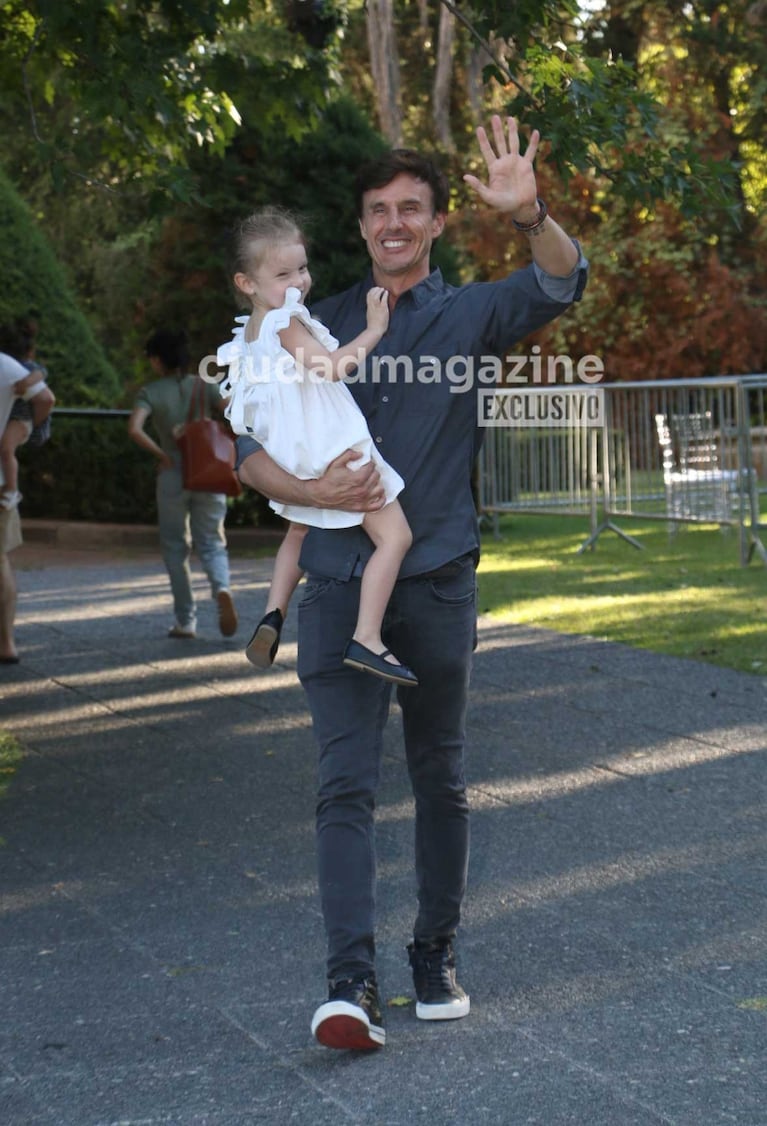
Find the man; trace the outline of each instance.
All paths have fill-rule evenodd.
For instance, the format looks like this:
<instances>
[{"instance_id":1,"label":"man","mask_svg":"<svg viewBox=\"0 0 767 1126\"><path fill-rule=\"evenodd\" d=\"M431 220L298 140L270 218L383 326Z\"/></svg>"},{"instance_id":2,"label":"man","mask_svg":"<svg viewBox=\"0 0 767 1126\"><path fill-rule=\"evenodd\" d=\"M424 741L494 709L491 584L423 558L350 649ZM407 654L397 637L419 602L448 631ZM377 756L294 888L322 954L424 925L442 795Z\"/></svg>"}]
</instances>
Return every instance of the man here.
<instances>
[{"instance_id":1,"label":"man","mask_svg":"<svg viewBox=\"0 0 767 1126\"><path fill-rule=\"evenodd\" d=\"M16 606L16 592L15 577L9 558L10 553L22 543L18 506L8 508L0 508L0 664L15 664L19 661L14 638L14 626ZM0 435L4 431L16 396L15 385L27 377L28 372L20 363L7 354L0 352ZM5 485L0 468L0 493Z\"/></svg>"},{"instance_id":2,"label":"man","mask_svg":"<svg viewBox=\"0 0 767 1126\"><path fill-rule=\"evenodd\" d=\"M533 161L539 138L535 131L525 154L520 153L515 120L492 118L492 142L482 127L476 132L487 167L487 185L470 175L464 178L486 203L507 217L506 232L529 238L534 264L499 282L452 288L430 266L430 247L443 230L448 206L448 183L431 162L408 150L396 150L360 170L357 187L359 223L372 263L372 277L313 309L339 339L353 338L365 324L365 293L374 283L389 290L390 326L360 379L349 384L382 454L407 482L400 498L415 537L388 607L383 640L418 675L419 687L400 691L408 770L415 799L415 863L419 905L409 952L417 999L416 1017L429 1020L463 1018L469 1011L469 998L456 980L453 944L465 888L469 839L463 751L468 682L476 632L475 575L479 541L470 477L481 439L475 394L457 392L448 379L417 379L418 368L443 371L450 359L501 355L508 346L560 314L584 289L587 264L576 245L547 214L536 190ZM319 888L328 941L329 998L314 1014L312 1030L319 1043L336 1048L376 1048L385 1042L374 964L375 860L373 814L390 685L342 664L343 647L356 619L360 576L372 547L359 527L337 531L309 529L300 558L308 577L299 610L298 674L308 696L319 753L317 836ZM283 472L250 438L240 440L241 480L272 499L321 507L367 512L381 506L382 494L372 465L350 471L351 450L335 460L319 480L300 481ZM374 363L383 356L411 363L391 363L376 380Z\"/></svg>"}]
</instances>

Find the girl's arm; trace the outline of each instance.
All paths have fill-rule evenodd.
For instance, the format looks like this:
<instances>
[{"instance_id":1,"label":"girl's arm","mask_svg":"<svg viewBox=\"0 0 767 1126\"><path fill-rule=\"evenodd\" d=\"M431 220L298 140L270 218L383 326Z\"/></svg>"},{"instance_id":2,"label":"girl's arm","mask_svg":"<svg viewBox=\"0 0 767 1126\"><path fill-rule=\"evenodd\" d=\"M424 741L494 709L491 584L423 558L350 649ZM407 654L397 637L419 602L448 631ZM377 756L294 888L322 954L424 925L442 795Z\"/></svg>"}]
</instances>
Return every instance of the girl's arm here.
<instances>
[{"instance_id":1,"label":"girl's arm","mask_svg":"<svg viewBox=\"0 0 767 1126\"><path fill-rule=\"evenodd\" d=\"M331 352L324 348L298 317L292 317L288 326L279 333L281 343L303 369L314 372L324 378L336 381L346 377L364 362L368 352L377 345L388 327L389 315L387 290L375 286L367 294L367 328L350 342Z\"/></svg>"}]
</instances>

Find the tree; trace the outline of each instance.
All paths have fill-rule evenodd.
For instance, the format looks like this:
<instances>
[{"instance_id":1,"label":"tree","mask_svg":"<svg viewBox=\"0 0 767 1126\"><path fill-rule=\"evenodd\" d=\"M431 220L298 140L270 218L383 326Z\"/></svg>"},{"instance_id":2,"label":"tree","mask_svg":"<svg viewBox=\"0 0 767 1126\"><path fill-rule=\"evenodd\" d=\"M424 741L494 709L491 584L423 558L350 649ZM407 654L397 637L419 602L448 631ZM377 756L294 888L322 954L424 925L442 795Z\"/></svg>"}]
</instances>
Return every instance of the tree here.
<instances>
[{"instance_id":1,"label":"tree","mask_svg":"<svg viewBox=\"0 0 767 1126\"><path fill-rule=\"evenodd\" d=\"M402 144L402 126L400 102L400 73L397 40L394 22L393 0L367 0L367 27L371 69L381 131L393 147Z\"/></svg>"},{"instance_id":2,"label":"tree","mask_svg":"<svg viewBox=\"0 0 767 1126\"><path fill-rule=\"evenodd\" d=\"M66 5L49 0L6 0L2 8L5 35L0 38L0 118L4 134L3 168L33 207L35 217L69 271L82 308L131 387L140 377L145 311L156 305L157 265L163 253L178 252L166 233L197 200L203 209L221 206L220 162L254 144L270 159L268 136L288 137L293 143L313 128L337 84L331 73L336 41L340 42L343 21L320 12L324 46L315 47L314 13L287 11L279 0L70 0ZM206 246L169 305L185 323L194 292L193 279L204 275L211 252ZM261 168L245 165L241 196L250 195Z\"/></svg>"},{"instance_id":3,"label":"tree","mask_svg":"<svg viewBox=\"0 0 767 1126\"><path fill-rule=\"evenodd\" d=\"M437 45L437 54L432 97L434 126L437 140L442 149L446 151L453 151L454 145L450 121L450 98L453 66L452 62L453 46L455 38L455 16L446 6L442 5L439 14L439 27Z\"/></svg>"},{"instance_id":4,"label":"tree","mask_svg":"<svg viewBox=\"0 0 767 1126\"><path fill-rule=\"evenodd\" d=\"M259 75L262 102L271 102L270 115L277 107L293 134L305 129L304 114L308 104L324 100L332 54L306 46L307 22L291 34L283 9L270 0L60 0L5 0L2 9L4 32L0 40L0 118L6 132L25 141L21 164L26 174L44 167L56 187L72 189L72 179L122 195L135 186L158 202L164 198L190 199L197 187L188 167L194 151L223 152L242 122L241 112L231 96L232 87L246 70ZM284 96L284 82L289 75L296 88L296 100ZM296 40L305 50L296 52Z\"/></svg>"},{"instance_id":5,"label":"tree","mask_svg":"<svg viewBox=\"0 0 767 1126\"><path fill-rule=\"evenodd\" d=\"M537 161L540 192L555 201L555 215L582 238L592 264L592 278L583 301L568 317L533 339L549 353L597 354L604 360L608 379L658 378L763 371L767 362L767 223L767 163L763 158L765 115L762 76L767 69L767 44L748 21L748 3L688 5L647 0L610 0L586 22L558 22L552 5L518 5L512 13L499 5L473 5L472 35L483 25L497 76L506 80L502 105L540 128L547 142ZM472 264L472 276L499 277L527 260L526 248L498 234L503 225L465 193L459 193L449 232ZM516 20L517 34L500 40L497 29L509 31ZM611 103L608 90L615 84L624 94ZM543 51L559 29L561 46ZM596 126L601 120L605 128L599 144Z\"/></svg>"},{"instance_id":6,"label":"tree","mask_svg":"<svg viewBox=\"0 0 767 1126\"><path fill-rule=\"evenodd\" d=\"M53 387L60 406L85 404L113 406L119 397L119 381L115 371L94 339L88 323L79 310L64 270L28 209L4 174L0 170L0 271L4 280L0 295L0 322L7 323L17 318L30 316L39 322L38 353L42 362L51 368Z\"/></svg>"},{"instance_id":7,"label":"tree","mask_svg":"<svg viewBox=\"0 0 767 1126\"><path fill-rule=\"evenodd\" d=\"M706 0L698 6L652 0L610 0L589 16L575 0L473 0L471 7L459 0L369 0L364 16L359 0L158 0L4 0L5 35L0 40L0 118L14 136L23 122L28 158L42 162L59 184L72 175L92 180L115 192L135 183L188 199L197 186L187 169L196 148L222 152L241 126L244 98L260 102L269 121L278 113L294 137L306 128L340 73L374 100L382 131L392 145L433 135L447 152L477 116L476 68L479 57L494 60L485 69L487 104L505 108L547 138L560 173L594 172L611 195L643 204L674 197L686 215L728 207L745 190L732 175L734 163L745 155L753 164L764 129L764 99L758 75L764 72L765 52L760 0ZM645 81L647 34L681 38L699 73L713 90L723 126L722 143L703 153L696 137L680 137L670 150L657 140L664 127L663 87ZM354 25L364 18L373 87L360 71L360 39L354 40ZM472 93L468 100L450 97L456 80ZM246 73L258 80L259 97L241 83ZM737 129L726 117L738 113Z\"/></svg>"}]
</instances>

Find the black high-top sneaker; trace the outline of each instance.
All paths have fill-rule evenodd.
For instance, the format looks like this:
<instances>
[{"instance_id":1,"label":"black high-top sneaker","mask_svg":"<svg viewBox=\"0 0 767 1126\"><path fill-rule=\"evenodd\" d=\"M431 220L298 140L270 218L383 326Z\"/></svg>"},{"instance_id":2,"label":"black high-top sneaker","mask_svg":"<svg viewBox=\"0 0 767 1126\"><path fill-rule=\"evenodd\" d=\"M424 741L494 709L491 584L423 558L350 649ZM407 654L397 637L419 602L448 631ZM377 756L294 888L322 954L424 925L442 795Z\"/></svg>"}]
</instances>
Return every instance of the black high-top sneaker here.
<instances>
[{"instance_id":1,"label":"black high-top sneaker","mask_svg":"<svg viewBox=\"0 0 767 1126\"><path fill-rule=\"evenodd\" d=\"M330 979L328 1001L316 1009L310 1030L319 1043L327 1047L340 1049L367 1050L382 1047L385 1043L385 1034L381 1012L379 995L375 977L371 975L363 979Z\"/></svg>"},{"instance_id":2,"label":"black high-top sneaker","mask_svg":"<svg viewBox=\"0 0 767 1126\"><path fill-rule=\"evenodd\" d=\"M466 1016L470 1010L470 998L456 981L455 957L451 939L440 939L432 942L414 942L407 946L417 999L416 1016L424 1020L443 1020L456 1019Z\"/></svg>"}]
</instances>

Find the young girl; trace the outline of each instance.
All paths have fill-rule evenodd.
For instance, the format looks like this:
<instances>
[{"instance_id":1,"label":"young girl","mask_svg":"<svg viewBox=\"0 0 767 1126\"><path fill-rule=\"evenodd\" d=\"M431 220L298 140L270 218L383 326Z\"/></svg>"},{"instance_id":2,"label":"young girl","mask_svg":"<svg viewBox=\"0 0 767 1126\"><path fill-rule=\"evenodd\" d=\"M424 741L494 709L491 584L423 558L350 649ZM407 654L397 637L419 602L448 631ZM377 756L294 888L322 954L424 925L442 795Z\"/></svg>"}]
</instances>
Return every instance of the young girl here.
<instances>
[{"instance_id":1,"label":"young girl","mask_svg":"<svg viewBox=\"0 0 767 1126\"><path fill-rule=\"evenodd\" d=\"M386 505L376 512L358 513L298 507L271 501L271 507L291 521L278 553L264 619L258 624L245 653L256 667L269 667L275 657L289 600L302 576L298 561L307 524L326 528L362 525L375 546L361 580L359 613L355 631L344 652L343 662L404 686L418 685L415 675L385 648L381 638L381 623L403 558L413 541L409 526L396 497L405 485L401 477L378 455L363 416L342 379L358 367L387 330L389 317L387 292L379 287L369 290L367 301L367 328L343 347L320 322L311 317L304 304L311 285L304 237L294 217L278 208L265 208L244 221L237 235L235 286L251 302L251 316L238 318L232 341L218 349L218 362L229 367L228 377L220 386L222 396L231 399L225 411L234 432L254 436L278 465L301 480L320 477L329 463L347 449L359 450L358 467L373 459L385 490Z\"/></svg>"}]
</instances>

